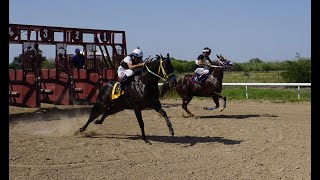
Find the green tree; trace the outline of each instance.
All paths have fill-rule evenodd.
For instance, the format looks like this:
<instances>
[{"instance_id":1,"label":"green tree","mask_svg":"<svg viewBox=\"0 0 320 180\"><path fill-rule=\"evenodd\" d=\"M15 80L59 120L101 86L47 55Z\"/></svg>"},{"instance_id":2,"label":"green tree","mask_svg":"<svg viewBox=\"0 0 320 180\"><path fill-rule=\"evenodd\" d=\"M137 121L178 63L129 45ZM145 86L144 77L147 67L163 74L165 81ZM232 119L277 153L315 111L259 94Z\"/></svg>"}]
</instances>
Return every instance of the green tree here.
<instances>
[{"instance_id":1,"label":"green tree","mask_svg":"<svg viewBox=\"0 0 320 180\"><path fill-rule=\"evenodd\" d=\"M55 60L52 58L48 59L44 59L46 60L42 61L41 68L47 69L51 69L55 68L55 63L54 65Z\"/></svg>"},{"instance_id":2,"label":"green tree","mask_svg":"<svg viewBox=\"0 0 320 180\"><path fill-rule=\"evenodd\" d=\"M171 58L171 61L176 73L184 73L193 72L194 61L178 60L174 59L176 58Z\"/></svg>"},{"instance_id":3,"label":"green tree","mask_svg":"<svg viewBox=\"0 0 320 180\"><path fill-rule=\"evenodd\" d=\"M23 54L19 54L18 56L14 57L13 62L9 64L9 68L12 69L21 69L22 63L22 58ZM40 58L40 62L43 62L47 60L45 56L42 56L42 52L39 48L38 50L38 54ZM32 54L34 50L29 50L25 53L28 54Z\"/></svg>"},{"instance_id":4,"label":"green tree","mask_svg":"<svg viewBox=\"0 0 320 180\"><path fill-rule=\"evenodd\" d=\"M261 70L264 71L269 72L271 69L271 64L269 63L263 63L261 66Z\"/></svg>"},{"instance_id":5,"label":"green tree","mask_svg":"<svg viewBox=\"0 0 320 180\"><path fill-rule=\"evenodd\" d=\"M282 77L286 82L295 83L310 83L311 81L311 60L306 58L299 58L298 60L294 61L286 61L286 67L285 71L280 74Z\"/></svg>"},{"instance_id":6,"label":"green tree","mask_svg":"<svg viewBox=\"0 0 320 180\"><path fill-rule=\"evenodd\" d=\"M233 68L230 70L235 71L243 71L244 69L241 63L233 63Z\"/></svg>"},{"instance_id":7,"label":"green tree","mask_svg":"<svg viewBox=\"0 0 320 180\"><path fill-rule=\"evenodd\" d=\"M263 61L258 58L253 58L249 60L249 63L263 63Z\"/></svg>"},{"instance_id":8,"label":"green tree","mask_svg":"<svg viewBox=\"0 0 320 180\"><path fill-rule=\"evenodd\" d=\"M175 72L180 73L184 72L184 66L182 62L178 60L175 60L173 57L172 60L172 64L175 70Z\"/></svg>"},{"instance_id":9,"label":"green tree","mask_svg":"<svg viewBox=\"0 0 320 180\"><path fill-rule=\"evenodd\" d=\"M18 56L14 57L13 62L9 64L9 69L21 69L22 58L22 54L21 54Z\"/></svg>"}]
</instances>

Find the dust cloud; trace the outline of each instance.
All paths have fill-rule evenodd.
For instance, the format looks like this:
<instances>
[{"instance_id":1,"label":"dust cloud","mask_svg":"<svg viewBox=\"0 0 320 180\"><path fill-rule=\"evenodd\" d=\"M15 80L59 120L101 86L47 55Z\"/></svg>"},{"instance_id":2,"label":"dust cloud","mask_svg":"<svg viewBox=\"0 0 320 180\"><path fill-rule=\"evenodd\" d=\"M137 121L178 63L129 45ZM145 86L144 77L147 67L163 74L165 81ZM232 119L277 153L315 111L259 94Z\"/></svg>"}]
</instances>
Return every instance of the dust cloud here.
<instances>
[{"instance_id":1,"label":"dust cloud","mask_svg":"<svg viewBox=\"0 0 320 180\"><path fill-rule=\"evenodd\" d=\"M63 137L74 136L78 134L79 129L87 120L87 116L83 115L81 116L71 117L57 113L56 112L55 117L49 117L44 115L40 117L33 118L32 121L28 120L28 121L24 120L23 118L15 123L16 124L14 127L17 131L22 132L29 135L41 136L50 137Z\"/></svg>"}]
</instances>

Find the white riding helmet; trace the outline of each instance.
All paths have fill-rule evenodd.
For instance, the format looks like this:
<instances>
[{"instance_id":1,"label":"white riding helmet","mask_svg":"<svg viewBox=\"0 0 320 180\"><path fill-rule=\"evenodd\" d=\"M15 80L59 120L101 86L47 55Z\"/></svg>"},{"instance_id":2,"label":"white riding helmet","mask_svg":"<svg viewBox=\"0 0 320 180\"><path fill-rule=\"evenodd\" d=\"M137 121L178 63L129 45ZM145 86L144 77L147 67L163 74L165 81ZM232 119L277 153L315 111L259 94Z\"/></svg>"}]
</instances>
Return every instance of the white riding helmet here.
<instances>
[{"instance_id":1,"label":"white riding helmet","mask_svg":"<svg viewBox=\"0 0 320 180\"><path fill-rule=\"evenodd\" d=\"M136 49L134 49L132 53L132 55L136 57L141 57L139 58L143 57L143 52L138 48Z\"/></svg>"},{"instance_id":2,"label":"white riding helmet","mask_svg":"<svg viewBox=\"0 0 320 180\"><path fill-rule=\"evenodd\" d=\"M203 50L203 52L209 52L207 53L211 54L211 49L207 47L206 46Z\"/></svg>"}]
</instances>

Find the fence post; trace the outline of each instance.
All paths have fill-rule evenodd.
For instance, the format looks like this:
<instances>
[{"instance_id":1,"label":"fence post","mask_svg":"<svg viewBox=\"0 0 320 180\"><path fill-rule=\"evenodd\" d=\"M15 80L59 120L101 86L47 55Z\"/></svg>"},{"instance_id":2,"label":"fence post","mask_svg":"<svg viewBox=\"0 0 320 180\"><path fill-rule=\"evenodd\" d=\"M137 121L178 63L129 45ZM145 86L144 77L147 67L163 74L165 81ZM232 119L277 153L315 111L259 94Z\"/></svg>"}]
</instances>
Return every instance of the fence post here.
<instances>
[{"instance_id":1,"label":"fence post","mask_svg":"<svg viewBox=\"0 0 320 180\"><path fill-rule=\"evenodd\" d=\"M248 85L246 85L246 99L248 99Z\"/></svg>"},{"instance_id":2,"label":"fence post","mask_svg":"<svg viewBox=\"0 0 320 180\"><path fill-rule=\"evenodd\" d=\"M300 100L300 86L298 86L298 100Z\"/></svg>"}]
</instances>

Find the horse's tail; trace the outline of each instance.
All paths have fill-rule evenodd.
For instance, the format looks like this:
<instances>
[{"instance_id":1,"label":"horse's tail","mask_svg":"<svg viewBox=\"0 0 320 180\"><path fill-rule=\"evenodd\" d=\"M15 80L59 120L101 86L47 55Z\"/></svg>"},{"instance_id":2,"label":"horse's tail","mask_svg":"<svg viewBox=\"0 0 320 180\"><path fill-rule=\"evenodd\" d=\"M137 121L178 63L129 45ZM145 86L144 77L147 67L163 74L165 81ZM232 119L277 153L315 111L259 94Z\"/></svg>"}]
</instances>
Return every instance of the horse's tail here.
<instances>
[{"instance_id":1,"label":"horse's tail","mask_svg":"<svg viewBox=\"0 0 320 180\"><path fill-rule=\"evenodd\" d=\"M167 83L163 83L163 84L160 89L160 96L159 94L160 98L164 97L164 95L168 93L170 88L169 89L169 84Z\"/></svg>"},{"instance_id":2,"label":"horse's tail","mask_svg":"<svg viewBox=\"0 0 320 180\"><path fill-rule=\"evenodd\" d=\"M171 95L171 92L174 93L174 91L177 92L180 97L181 95L181 91L184 91L182 87L185 85L188 86L192 83L191 80L191 79L193 75L188 74L186 75L185 75L181 77L177 80L177 84L176 86L172 88L173 91L169 91L171 90L171 88L170 88L168 83L164 83L161 87L160 89L160 93L159 97L161 98L169 92L170 92Z\"/></svg>"},{"instance_id":3,"label":"horse's tail","mask_svg":"<svg viewBox=\"0 0 320 180\"><path fill-rule=\"evenodd\" d=\"M108 99L111 99L111 93L113 86L116 82L117 81L111 81L109 82L100 89L98 94L97 97L96 102L103 103L110 100Z\"/></svg>"}]
</instances>

